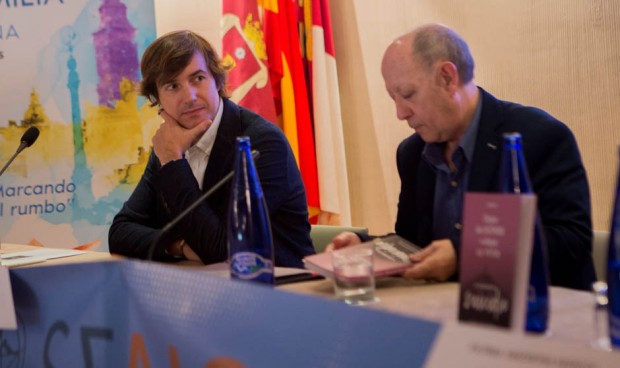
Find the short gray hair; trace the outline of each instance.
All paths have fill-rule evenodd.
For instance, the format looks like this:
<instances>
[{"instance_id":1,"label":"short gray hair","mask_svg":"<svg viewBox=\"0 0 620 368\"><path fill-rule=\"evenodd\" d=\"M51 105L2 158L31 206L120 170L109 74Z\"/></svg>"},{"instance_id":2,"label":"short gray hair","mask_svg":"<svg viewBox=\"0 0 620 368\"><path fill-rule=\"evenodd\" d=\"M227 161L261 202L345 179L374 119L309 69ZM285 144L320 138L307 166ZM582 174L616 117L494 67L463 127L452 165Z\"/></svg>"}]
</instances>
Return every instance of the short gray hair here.
<instances>
[{"instance_id":1,"label":"short gray hair","mask_svg":"<svg viewBox=\"0 0 620 368\"><path fill-rule=\"evenodd\" d=\"M468 83L474 78L474 61L467 44L458 34L449 28L438 24L433 24L420 27L413 31L413 49L414 57L417 57L421 63L430 68L436 62L442 60L446 60L451 62L456 65L461 83L464 84Z\"/></svg>"}]
</instances>

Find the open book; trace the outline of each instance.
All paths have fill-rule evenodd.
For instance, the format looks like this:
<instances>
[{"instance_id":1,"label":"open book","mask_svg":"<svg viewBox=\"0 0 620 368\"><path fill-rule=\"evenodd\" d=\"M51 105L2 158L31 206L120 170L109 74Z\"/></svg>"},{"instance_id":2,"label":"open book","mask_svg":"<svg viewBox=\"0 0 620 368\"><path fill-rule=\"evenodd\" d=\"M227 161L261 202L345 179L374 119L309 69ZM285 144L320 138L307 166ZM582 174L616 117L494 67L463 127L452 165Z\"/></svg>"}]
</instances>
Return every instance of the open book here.
<instances>
[{"instance_id":1,"label":"open book","mask_svg":"<svg viewBox=\"0 0 620 368\"><path fill-rule=\"evenodd\" d=\"M373 268L375 277L393 275L401 273L412 264L409 259L409 255L422 249L421 248L396 234L383 237L376 238L369 242L356 245L351 247L366 247L370 244L374 245ZM333 278L333 272L331 252L323 252L317 254L305 257L303 261L306 268L321 275L329 278Z\"/></svg>"}]
</instances>

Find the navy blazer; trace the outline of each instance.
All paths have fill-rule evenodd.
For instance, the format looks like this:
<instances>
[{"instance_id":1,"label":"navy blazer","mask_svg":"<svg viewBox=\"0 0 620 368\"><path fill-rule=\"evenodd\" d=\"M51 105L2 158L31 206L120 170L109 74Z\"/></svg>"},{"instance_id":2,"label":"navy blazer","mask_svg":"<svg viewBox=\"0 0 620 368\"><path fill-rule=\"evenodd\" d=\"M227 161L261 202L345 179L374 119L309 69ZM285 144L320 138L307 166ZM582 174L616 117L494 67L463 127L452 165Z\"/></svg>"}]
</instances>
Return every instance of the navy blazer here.
<instances>
[{"instance_id":1,"label":"navy blazer","mask_svg":"<svg viewBox=\"0 0 620 368\"><path fill-rule=\"evenodd\" d=\"M203 191L209 189L233 169L237 136L249 136L252 148L260 151L260 156L256 161L256 166L269 211L273 236L276 266L303 267L302 258L315 252L309 235L310 227L304 185L293 154L286 138L278 127L252 112L224 98L224 110L214 144L204 176ZM131 257L146 258L148 250L159 229L173 219L202 195L188 162L184 159L172 161L162 167L156 156L151 153L145 172L132 194L114 219L109 231L109 247L111 252ZM176 226L173 231L162 239L154 254L154 260L173 261L164 251L164 245L182 237L206 264L224 261L228 257L227 232L227 220L231 185L225 185L202 205L198 207Z\"/></svg>"},{"instance_id":2,"label":"navy blazer","mask_svg":"<svg viewBox=\"0 0 620 368\"><path fill-rule=\"evenodd\" d=\"M502 146L502 134L506 132L521 132L524 154L533 188L538 197L538 207L547 241L550 277L553 285L589 290L595 277L592 255L592 231L589 189L585 171L575 139L568 127L542 110L496 99L481 88L482 108L468 184L468 191L481 192L492 192L498 190L498 176ZM396 233L419 245L426 246L432 241L432 228L435 175L431 167L421 156L425 143L418 134L414 134L400 143L397 152L397 163L401 184L396 225ZM459 244L455 244L456 249L460 249Z\"/></svg>"}]
</instances>

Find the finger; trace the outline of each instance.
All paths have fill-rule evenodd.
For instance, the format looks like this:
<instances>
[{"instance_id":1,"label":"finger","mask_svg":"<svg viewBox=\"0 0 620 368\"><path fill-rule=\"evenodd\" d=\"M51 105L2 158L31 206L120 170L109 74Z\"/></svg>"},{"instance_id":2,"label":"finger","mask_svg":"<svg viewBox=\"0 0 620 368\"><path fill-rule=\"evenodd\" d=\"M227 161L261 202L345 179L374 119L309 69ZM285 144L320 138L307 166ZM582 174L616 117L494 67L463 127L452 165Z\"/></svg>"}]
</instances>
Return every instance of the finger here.
<instances>
[{"instance_id":1,"label":"finger","mask_svg":"<svg viewBox=\"0 0 620 368\"><path fill-rule=\"evenodd\" d=\"M170 116L166 111L162 110L161 110L160 114L159 114L162 119L162 123L164 123L170 120L172 120Z\"/></svg>"},{"instance_id":2,"label":"finger","mask_svg":"<svg viewBox=\"0 0 620 368\"><path fill-rule=\"evenodd\" d=\"M189 140L190 146L196 144L198 141L208 129L211 125L213 121L208 120L204 121L203 121L194 127L188 130L185 130L185 135Z\"/></svg>"},{"instance_id":3,"label":"finger","mask_svg":"<svg viewBox=\"0 0 620 368\"><path fill-rule=\"evenodd\" d=\"M426 279L430 278L431 269L427 262L419 262L406 269L402 276L405 278L417 280Z\"/></svg>"},{"instance_id":4,"label":"finger","mask_svg":"<svg viewBox=\"0 0 620 368\"><path fill-rule=\"evenodd\" d=\"M206 120L196 125L193 129L192 127L191 131L197 134L201 134L205 132L211 126L213 122L210 120Z\"/></svg>"},{"instance_id":5,"label":"finger","mask_svg":"<svg viewBox=\"0 0 620 368\"><path fill-rule=\"evenodd\" d=\"M422 261L432 254L435 251L432 245L430 245L417 252L413 253L409 255L409 259L413 262L418 262Z\"/></svg>"},{"instance_id":6,"label":"finger","mask_svg":"<svg viewBox=\"0 0 620 368\"><path fill-rule=\"evenodd\" d=\"M356 234L349 232L344 232L339 234L332 239L332 243L334 244L335 249L339 249L342 248L359 243L359 238Z\"/></svg>"}]
</instances>

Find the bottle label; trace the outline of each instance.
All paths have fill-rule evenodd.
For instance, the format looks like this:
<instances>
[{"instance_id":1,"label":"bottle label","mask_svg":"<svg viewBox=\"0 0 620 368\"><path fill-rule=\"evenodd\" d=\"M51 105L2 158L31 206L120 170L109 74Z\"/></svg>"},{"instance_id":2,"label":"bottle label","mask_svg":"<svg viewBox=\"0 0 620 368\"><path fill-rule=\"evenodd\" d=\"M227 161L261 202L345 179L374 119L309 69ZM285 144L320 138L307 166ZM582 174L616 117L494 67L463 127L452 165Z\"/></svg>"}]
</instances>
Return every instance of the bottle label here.
<instances>
[{"instance_id":1,"label":"bottle label","mask_svg":"<svg viewBox=\"0 0 620 368\"><path fill-rule=\"evenodd\" d=\"M273 274L273 266L271 260L266 259L256 253L250 252L237 252L232 256L231 263L231 272L236 278L247 280L258 278L261 274Z\"/></svg>"}]
</instances>

